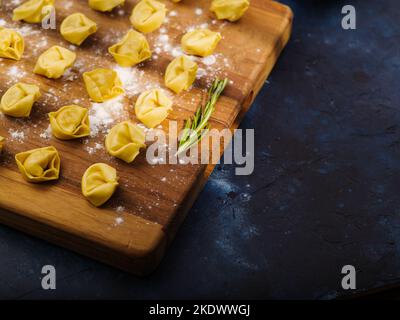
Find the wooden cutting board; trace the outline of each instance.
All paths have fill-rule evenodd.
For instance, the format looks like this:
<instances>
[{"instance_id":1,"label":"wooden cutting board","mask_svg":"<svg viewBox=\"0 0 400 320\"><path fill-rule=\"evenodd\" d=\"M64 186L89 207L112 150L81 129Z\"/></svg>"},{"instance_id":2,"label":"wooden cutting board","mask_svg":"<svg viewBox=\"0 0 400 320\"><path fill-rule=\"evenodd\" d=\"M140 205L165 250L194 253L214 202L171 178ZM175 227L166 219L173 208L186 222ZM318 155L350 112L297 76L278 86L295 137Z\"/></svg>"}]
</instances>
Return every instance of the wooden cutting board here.
<instances>
[{"instance_id":1,"label":"wooden cutting board","mask_svg":"<svg viewBox=\"0 0 400 320\"><path fill-rule=\"evenodd\" d=\"M91 104L82 82L82 72L99 67L116 67L106 49L130 29L129 16L136 1L127 1L123 7L106 14L93 11L87 6L87 0L56 0L57 27L66 16L75 12L82 12L98 23L99 31L78 48L73 48L61 38L57 30L45 30L36 25L10 21L16 1L4 0L0 16L0 23L8 27L17 29L25 36L26 48L23 59L17 62L0 58L0 91L1 95L13 84L19 81L40 85L43 96L35 105L31 117L25 120L0 116L0 134L7 139L4 151L0 159L0 222L125 270L141 275L149 273L157 266L185 216L213 169L213 165L150 165L146 160L144 151L130 166L108 156L102 146L104 138L102 132L93 138L80 141L59 141L49 136L47 113L69 104L76 103L91 108ZM148 39L155 55L153 59L133 69L134 81L128 84L129 92L122 100L125 117L135 120L132 108L139 92L152 86L163 86L162 78L166 67L179 47L180 38L188 29L208 23L208 28L222 32L223 38L212 59L198 59L199 66L202 70L202 76L197 80L193 89L180 95L173 95L174 110L168 118L181 124L194 113L209 83L217 76L227 76L231 81L218 105L211 122L213 128L236 128L262 86L290 36L292 21L292 12L288 7L272 1L252 0L250 9L238 23L217 21L208 9L210 0L185 0L178 5L166 0L169 11L168 19L161 29L149 35ZM24 182L13 159L16 153L53 144L59 150L62 162L62 172L60 180L54 183L35 185ZM95 162L109 163L117 169L120 179L120 187L112 199L103 208L93 208L80 193L80 181L85 169ZM55 43L74 50L78 57L74 67L60 80L51 80L33 74L32 70L39 54ZM168 130L168 120L162 124L163 130Z\"/></svg>"}]
</instances>

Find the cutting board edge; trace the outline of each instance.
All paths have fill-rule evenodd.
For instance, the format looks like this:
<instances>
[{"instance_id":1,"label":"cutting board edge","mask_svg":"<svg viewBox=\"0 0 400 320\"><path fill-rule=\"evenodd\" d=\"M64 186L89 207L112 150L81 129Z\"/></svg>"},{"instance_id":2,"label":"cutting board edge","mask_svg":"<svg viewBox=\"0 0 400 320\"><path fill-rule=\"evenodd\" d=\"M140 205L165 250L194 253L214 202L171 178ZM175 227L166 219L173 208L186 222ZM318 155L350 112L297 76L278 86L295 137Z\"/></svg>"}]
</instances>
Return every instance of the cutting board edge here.
<instances>
[{"instance_id":1,"label":"cutting board edge","mask_svg":"<svg viewBox=\"0 0 400 320\"><path fill-rule=\"evenodd\" d=\"M148 239L148 247L140 249L142 253L138 254L136 248L132 247L127 250L117 250L100 244L86 237L79 237L75 234L69 233L59 228L55 228L50 225L14 212L7 209L1 209L0 223L34 237L72 251L76 253L93 259L133 274L140 276L147 276L155 270L161 261L165 254L167 243L167 236L161 228L150 237Z\"/></svg>"},{"instance_id":2,"label":"cutting board edge","mask_svg":"<svg viewBox=\"0 0 400 320\"><path fill-rule=\"evenodd\" d=\"M116 212L107 208L100 210L92 206L83 198L78 197L61 189L56 186L31 184L24 181L18 172L5 168L0 168L2 173L0 177L0 205L1 209L0 218L1 223L61 246L75 251L119 268L140 275L146 275L156 268L164 254L167 241L167 237L163 226L142 217L128 214L123 215L123 224L115 224ZM22 204L32 198L36 199L29 208ZM76 209L82 207L83 211ZM30 195L24 197L20 195ZM51 203L47 200L51 198Z\"/></svg>"},{"instance_id":3,"label":"cutting board edge","mask_svg":"<svg viewBox=\"0 0 400 320\"><path fill-rule=\"evenodd\" d=\"M282 36L282 41L277 44L277 56L272 55L266 60L260 74L260 80L255 87L243 101L240 111L230 129L234 130L238 128L242 120L251 107L254 101L274 67L282 51L283 51L290 39L292 31L293 17L293 12L289 6L274 1L274 5L281 6L286 12L286 24ZM174 222L170 225L173 225L168 234L168 246L171 244L180 226L184 221L190 209L203 189L216 166L215 164L210 164L208 165L204 165L204 169L197 180L198 182L192 185L192 188L185 199L182 206L181 214L175 216ZM225 150L222 150L220 156L221 158Z\"/></svg>"}]
</instances>

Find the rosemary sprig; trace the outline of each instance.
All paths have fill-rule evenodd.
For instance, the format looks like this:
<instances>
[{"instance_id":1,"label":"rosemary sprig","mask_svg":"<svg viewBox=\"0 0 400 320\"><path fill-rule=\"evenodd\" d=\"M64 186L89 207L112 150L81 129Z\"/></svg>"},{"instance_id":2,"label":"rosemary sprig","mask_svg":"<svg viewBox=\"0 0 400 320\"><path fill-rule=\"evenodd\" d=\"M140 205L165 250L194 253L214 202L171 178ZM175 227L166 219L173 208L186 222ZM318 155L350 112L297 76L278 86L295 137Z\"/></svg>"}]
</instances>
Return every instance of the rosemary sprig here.
<instances>
[{"instance_id":1,"label":"rosemary sprig","mask_svg":"<svg viewBox=\"0 0 400 320\"><path fill-rule=\"evenodd\" d=\"M194 145L200 142L208 131L209 127L209 120L215 109L216 104L220 96L224 90L228 82L228 79L221 80L217 78L214 81L208 92L207 102L204 106L200 106L196 112L193 118L186 120L181 139L180 140L177 155L181 154L189 149Z\"/></svg>"}]
</instances>

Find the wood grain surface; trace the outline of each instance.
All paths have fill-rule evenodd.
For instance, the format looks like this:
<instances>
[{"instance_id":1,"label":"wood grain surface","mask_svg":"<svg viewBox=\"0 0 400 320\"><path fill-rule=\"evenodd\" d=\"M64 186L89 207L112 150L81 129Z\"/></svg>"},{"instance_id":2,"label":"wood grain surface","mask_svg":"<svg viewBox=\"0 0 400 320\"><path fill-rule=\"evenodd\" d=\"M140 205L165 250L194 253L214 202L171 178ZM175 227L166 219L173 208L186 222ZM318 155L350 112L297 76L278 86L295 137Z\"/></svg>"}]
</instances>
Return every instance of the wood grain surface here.
<instances>
[{"instance_id":1,"label":"wood grain surface","mask_svg":"<svg viewBox=\"0 0 400 320\"><path fill-rule=\"evenodd\" d=\"M15 82L22 81L39 85L43 96L35 105L30 118L21 120L0 115L0 135L7 139L3 153L0 158L0 221L8 225L130 272L142 275L151 272L158 264L188 211L213 169L214 165L151 165L146 160L144 152L130 165L108 156L104 149L98 146L103 145L104 133L92 138L75 141L60 141L48 135L48 113L68 104L77 103L91 109L91 103L83 84L82 73L100 67L115 68L116 64L106 50L130 29L129 15L136 1L127 1L123 7L106 14L94 11L89 8L86 1L56 0L57 30L45 30L36 25L10 21L16 2L4 0L0 16L5 26L19 30L25 37L26 49L22 60L17 62L0 58L0 94L4 93ZM216 109L211 122L213 128L236 128L262 86L290 36L292 21L292 14L289 8L273 1L253 0L247 14L238 23L218 22L208 9L210 0L186 0L179 4L164 1L171 13L162 28L147 36L155 55L153 59L134 68L135 80L123 99L124 111L117 121L130 118L135 121L133 106L138 94L149 87L163 86L164 69L173 58L174 49L179 48L180 39L187 29L207 23L210 29L219 31L224 36L214 55L216 62L212 64L203 59L198 59L199 66L204 72L189 92L173 95L174 109L168 119L177 120L182 127L184 120L193 115L207 87L215 76L227 76L231 81ZM35 185L25 182L19 173L13 158L19 152L52 144L59 150L62 163L61 179L57 182ZM104 162L116 167L120 180L120 187L112 199L102 208L93 208L80 193L80 181L85 169L95 162ZM73 68L60 80L50 80L32 73L37 57L49 47L55 44L70 48L77 53L77 60ZM75 12L81 12L98 23L99 30L80 47L71 47L58 33L58 26L66 16ZM203 14L195 14L195 8L203 8ZM168 130L168 121L162 123L163 130ZM166 40L165 34L169 40L160 47L160 39Z\"/></svg>"}]
</instances>

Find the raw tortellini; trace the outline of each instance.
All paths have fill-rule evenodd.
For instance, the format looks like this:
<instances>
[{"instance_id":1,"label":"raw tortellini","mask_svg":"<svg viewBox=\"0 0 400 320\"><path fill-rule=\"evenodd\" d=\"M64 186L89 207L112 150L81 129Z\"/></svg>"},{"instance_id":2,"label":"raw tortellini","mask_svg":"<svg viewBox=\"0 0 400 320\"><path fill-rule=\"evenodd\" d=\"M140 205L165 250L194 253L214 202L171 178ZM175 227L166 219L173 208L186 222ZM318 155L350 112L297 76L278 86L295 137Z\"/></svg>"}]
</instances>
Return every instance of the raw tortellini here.
<instances>
[{"instance_id":1,"label":"raw tortellini","mask_svg":"<svg viewBox=\"0 0 400 320\"><path fill-rule=\"evenodd\" d=\"M211 31L207 29L198 29L187 33L183 36L181 41L182 47L185 53L204 57L212 54L221 39L220 33Z\"/></svg>"},{"instance_id":2,"label":"raw tortellini","mask_svg":"<svg viewBox=\"0 0 400 320\"><path fill-rule=\"evenodd\" d=\"M3 147L5 138L1 136L0 137L0 154L2 151Z\"/></svg>"},{"instance_id":3,"label":"raw tortellini","mask_svg":"<svg viewBox=\"0 0 400 320\"><path fill-rule=\"evenodd\" d=\"M44 17L48 15L54 3L54 0L29 0L24 3L18 7L13 11L13 20L16 21L22 20L29 23L40 23Z\"/></svg>"},{"instance_id":4,"label":"raw tortellini","mask_svg":"<svg viewBox=\"0 0 400 320\"><path fill-rule=\"evenodd\" d=\"M122 87L122 83L117 74L114 70L108 69L96 69L89 72L84 72L83 77L87 91L91 99L96 102L103 102L111 99L120 95L124 93L124 89Z\"/></svg>"},{"instance_id":5,"label":"raw tortellini","mask_svg":"<svg viewBox=\"0 0 400 320\"><path fill-rule=\"evenodd\" d=\"M60 166L60 158L57 150L52 146L46 147L32 150L16 154L15 158L19 169L23 176L27 181L36 183L41 182L56 180L59 178Z\"/></svg>"},{"instance_id":6,"label":"raw tortellini","mask_svg":"<svg viewBox=\"0 0 400 320\"><path fill-rule=\"evenodd\" d=\"M34 69L34 73L42 75L52 79L57 79L61 77L64 73L66 69L72 66L76 58L76 54L69 50L59 46L53 46L40 55Z\"/></svg>"},{"instance_id":7,"label":"raw tortellini","mask_svg":"<svg viewBox=\"0 0 400 320\"><path fill-rule=\"evenodd\" d=\"M1 99L0 106L0 111L7 115L15 117L29 117L33 105L41 96L39 88L35 85L28 84L22 83L18 83L8 89Z\"/></svg>"},{"instance_id":8,"label":"raw tortellini","mask_svg":"<svg viewBox=\"0 0 400 320\"><path fill-rule=\"evenodd\" d=\"M144 33L149 33L159 28L163 22L166 15L166 8L164 4L158 1L154 0L141 0L134 8L131 15L130 20L133 26L138 30Z\"/></svg>"},{"instance_id":9,"label":"raw tortellini","mask_svg":"<svg viewBox=\"0 0 400 320\"><path fill-rule=\"evenodd\" d=\"M64 38L66 40L76 45L80 45L86 38L97 31L97 24L81 13L74 13L65 18L62 23L60 29L61 34Z\"/></svg>"},{"instance_id":10,"label":"raw tortellini","mask_svg":"<svg viewBox=\"0 0 400 320\"><path fill-rule=\"evenodd\" d=\"M114 156L128 163L132 163L139 153L140 149L145 147L145 133L143 129L138 126L133 124L129 120L124 122L120 123L113 127L108 134L105 141L106 149L110 155Z\"/></svg>"},{"instance_id":11,"label":"raw tortellini","mask_svg":"<svg viewBox=\"0 0 400 320\"><path fill-rule=\"evenodd\" d=\"M218 19L224 19L228 20L232 22L239 20L247 10L250 4L248 0L213 0L211 6L210 10L214 12Z\"/></svg>"},{"instance_id":12,"label":"raw tortellini","mask_svg":"<svg viewBox=\"0 0 400 320\"><path fill-rule=\"evenodd\" d=\"M123 67L130 67L150 58L151 57L151 53L149 45L144 35L136 31L130 30L124 37L120 42L114 45L109 48L109 53L113 55L114 58L119 65Z\"/></svg>"},{"instance_id":13,"label":"raw tortellini","mask_svg":"<svg viewBox=\"0 0 400 320\"><path fill-rule=\"evenodd\" d=\"M142 93L136 102L135 108L135 112L138 119L145 124L148 128L153 128L158 125L167 118L168 114L172 109L172 101L164 94L162 90L158 89L154 89Z\"/></svg>"},{"instance_id":14,"label":"raw tortellini","mask_svg":"<svg viewBox=\"0 0 400 320\"><path fill-rule=\"evenodd\" d=\"M189 89L195 80L198 67L197 64L188 57L184 55L176 58L169 64L166 70L165 79L165 85L170 89L179 94L181 91Z\"/></svg>"},{"instance_id":15,"label":"raw tortellini","mask_svg":"<svg viewBox=\"0 0 400 320\"><path fill-rule=\"evenodd\" d=\"M53 135L59 139L63 140L67 140L80 138L84 137L89 136L90 132L89 118L87 109L76 105L71 105L60 108L58 111L49 113L50 122L52 130Z\"/></svg>"},{"instance_id":16,"label":"raw tortellini","mask_svg":"<svg viewBox=\"0 0 400 320\"><path fill-rule=\"evenodd\" d=\"M20 60L24 51L24 40L21 34L14 30L0 27L0 57L5 58L16 60Z\"/></svg>"},{"instance_id":17,"label":"raw tortellini","mask_svg":"<svg viewBox=\"0 0 400 320\"><path fill-rule=\"evenodd\" d=\"M102 163L98 163L89 167L84 174L82 178L81 186L83 195L95 206L98 207L105 203L105 202L109 200L115 191L118 185L118 179L116 169L106 164Z\"/></svg>"},{"instance_id":18,"label":"raw tortellini","mask_svg":"<svg viewBox=\"0 0 400 320\"><path fill-rule=\"evenodd\" d=\"M110 11L119 5L123 4L126 1L124 0L89 0L89 5L92 9L97 10L103 12Z\"/></svg>"}]
</instances>

